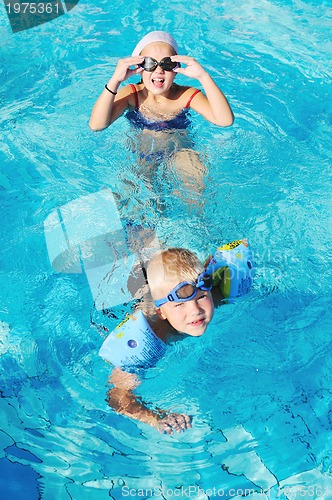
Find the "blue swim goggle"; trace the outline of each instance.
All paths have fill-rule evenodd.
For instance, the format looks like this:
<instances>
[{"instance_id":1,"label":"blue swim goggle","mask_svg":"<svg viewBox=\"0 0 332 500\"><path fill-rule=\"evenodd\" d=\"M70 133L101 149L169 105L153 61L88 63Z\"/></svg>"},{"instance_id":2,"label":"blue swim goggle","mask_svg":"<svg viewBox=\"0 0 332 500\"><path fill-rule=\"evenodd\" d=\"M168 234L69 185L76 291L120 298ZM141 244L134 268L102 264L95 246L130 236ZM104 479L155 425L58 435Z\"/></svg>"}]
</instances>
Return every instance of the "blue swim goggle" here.
<instances>
[{"instance_id":1,"label":"blue swim goggle","mask_svg":"<svg viewBox=\"0 0 332 500\"><path fill-rule=\"evenodd\" d=\"M211 275L203 271L197 278L196 282L188 282L186 281L179 284L164 298L154 301L155 306L159 307L169 301L172 302L184 302L192 299L197 295L198 290L202 290L207 291L212 289L213 283L213 279Z\"/></svg>"}]
</instances>

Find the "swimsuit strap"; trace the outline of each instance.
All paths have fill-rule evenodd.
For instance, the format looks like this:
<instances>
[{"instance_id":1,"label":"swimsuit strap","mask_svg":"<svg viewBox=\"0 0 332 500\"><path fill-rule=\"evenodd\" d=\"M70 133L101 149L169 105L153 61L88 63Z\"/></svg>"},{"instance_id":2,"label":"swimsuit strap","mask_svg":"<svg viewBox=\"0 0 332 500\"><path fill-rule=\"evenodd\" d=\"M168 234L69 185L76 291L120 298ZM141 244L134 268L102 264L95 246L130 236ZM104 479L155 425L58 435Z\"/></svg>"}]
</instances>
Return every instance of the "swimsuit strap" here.
<instances>
[{"instance_id":1,"label":"swimsuit strap","mask_svg":"<svg viewBox=\"0 0 332 500\"><path fill-rule=\"evenodd\" d=\"M138 93L135 85L133 84L129 84L133 91L135 98L135 104L137 110L139 108Z\"/></svg>"},{"instance_id":2,"label":"swimsuit strap","mask_svg":"<svg viewBox=\"0 0 332 500\"><path fill-rule=\"evenodd\" d=\"M135 85L133 84L129 84L131 88L133 91L135 99L135 104L137 110L139 108L138 93ZM198 89L196 89L191 96L188 101L185 107L185 109L188 109L190 106L192 99L200 92L202 92Z\"/></svg>"},{"instance_id":3,"label":"swimsuit strap","mask_svg":"<svg viewBox=\"0 0 332 500\"><path fill-rule=\"evenodd\" d=\"M198 90L200 89L196 89L191 96L188 101L185 107L185 109L189 108L192 100L196 95L197 94L202 91Z\"/></svg>"}]
</instances>

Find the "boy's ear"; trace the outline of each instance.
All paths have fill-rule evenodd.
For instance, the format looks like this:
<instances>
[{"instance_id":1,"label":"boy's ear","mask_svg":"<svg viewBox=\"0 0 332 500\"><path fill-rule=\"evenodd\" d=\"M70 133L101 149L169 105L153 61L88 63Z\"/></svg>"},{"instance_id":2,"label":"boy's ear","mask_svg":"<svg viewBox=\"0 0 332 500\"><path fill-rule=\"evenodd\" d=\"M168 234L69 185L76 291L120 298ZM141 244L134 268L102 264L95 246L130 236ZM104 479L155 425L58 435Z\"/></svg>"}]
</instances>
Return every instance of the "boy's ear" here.
<instances>
[{"instance_id":1,"label":"boy's ear","mask_svg":"<svg viewBox=\"0 0 332 500\"><path fill-rule=\"evenodd\" d=\"M156 312L159 318L163 320L166 320L166 317L163 313L160 308L156 308Z\"/></svg>"}]
</instances>

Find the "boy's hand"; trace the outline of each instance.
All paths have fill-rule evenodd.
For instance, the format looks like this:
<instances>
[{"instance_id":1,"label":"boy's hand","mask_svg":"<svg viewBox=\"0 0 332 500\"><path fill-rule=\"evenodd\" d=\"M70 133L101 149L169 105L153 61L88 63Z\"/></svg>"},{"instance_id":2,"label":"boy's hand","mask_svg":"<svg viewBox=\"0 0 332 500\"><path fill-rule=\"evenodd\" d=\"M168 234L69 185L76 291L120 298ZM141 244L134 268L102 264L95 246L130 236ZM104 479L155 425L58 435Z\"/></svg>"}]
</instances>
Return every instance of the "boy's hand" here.
<instances>
[{"instance_id":1,"label":"boy's hand","mask_svg":"<svg viewBox=\"0 0 332 500\"><path fill-rule=\"evenodd\" d=\"M180 432L192 427L191 424L191 419L188 415L182 414L172 413L160 419L159 418L155 426L159 432L164 433L168 433L166 434L172 435L174 431L180 433Z\"/></svg>"},{"instance_id":2,"label":"boy's hand","mask_svg":"<svg viewBox=\"0 0 332 500\"><path fill-rule=\"evenodd\" d=\"M160 432L172 435L174 431L179 433L187 429L191 428L191 417L185 414L169 413L159 408L155 411L150 410L135 395L132 391L136 389L140 382L137 375L127 372L118 367L115 367L109 380L113 386L108 392L108 404L118 412L123 414L129 417L134 418L150 425L155 428Z\"/></svg>"},{"instance_id":3,"label":"boy's hand","mask_svg":"<svg viewBox=\"0 0 332 500\"><path fill-rule=\"evenodd\" d=\"M207 73L202 66L193 58L189 56L173 55L175 56L171 56L171 61L178 62L185 65L185 67L180 67L173 70L174 72L182 74L190 78L193 78L199 80Z\"/></svg>"}]
</instances>

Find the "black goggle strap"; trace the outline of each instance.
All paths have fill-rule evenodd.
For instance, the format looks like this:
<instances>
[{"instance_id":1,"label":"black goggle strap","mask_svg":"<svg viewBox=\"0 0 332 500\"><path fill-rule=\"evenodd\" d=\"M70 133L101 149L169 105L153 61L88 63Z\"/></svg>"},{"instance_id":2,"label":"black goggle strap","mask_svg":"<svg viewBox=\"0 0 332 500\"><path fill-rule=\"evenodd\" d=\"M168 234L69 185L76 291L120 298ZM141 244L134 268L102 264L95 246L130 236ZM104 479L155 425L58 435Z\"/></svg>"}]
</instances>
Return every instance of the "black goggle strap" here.
<instances>
[{"instance_id":1,"label":"black goggle strap","mask_svg":"<svg viewBox=\"0 0 332 500\"><path fill-rule=\"evenodd\" d=\"M211 290L211 289L213 285L213 279L212 275L205 273L204 272L203 276L200 276L197 281L196 283L196 287L202 290Z\"/></svg>"}]
</instances>

